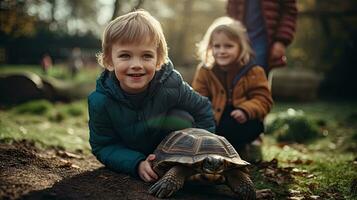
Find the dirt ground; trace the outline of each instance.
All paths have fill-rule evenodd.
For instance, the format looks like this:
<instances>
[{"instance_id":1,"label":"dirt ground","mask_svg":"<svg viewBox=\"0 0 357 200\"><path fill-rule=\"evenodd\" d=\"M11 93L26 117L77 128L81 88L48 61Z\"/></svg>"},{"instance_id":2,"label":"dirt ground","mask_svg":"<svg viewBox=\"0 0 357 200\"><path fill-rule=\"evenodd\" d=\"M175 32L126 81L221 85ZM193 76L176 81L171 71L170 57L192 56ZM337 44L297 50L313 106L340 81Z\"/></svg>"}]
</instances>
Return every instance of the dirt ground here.
<instances>
[{"instance_id":1,"label":"dirt ground","mask_svg":"<svg viewBox=\"0 0 357 200\"><path fill-rule=\"evenodd\" d=\"M44 150L40 150L27 140L10 144L0 143L0 199L100 199L130 199L141 200L139 199L152 200L157 199L146 192L151 184L132 178L127 175L119 174L111 171L102 166L92 155L86 155L80 152L75 153L71 153L58 149ZM227 186L193 186L185 187L171 198L179 200L184 199L191 200L206 199L211 200L215 199L224 200L233 199L232 193Z\"/></svg>"}]
</instances>

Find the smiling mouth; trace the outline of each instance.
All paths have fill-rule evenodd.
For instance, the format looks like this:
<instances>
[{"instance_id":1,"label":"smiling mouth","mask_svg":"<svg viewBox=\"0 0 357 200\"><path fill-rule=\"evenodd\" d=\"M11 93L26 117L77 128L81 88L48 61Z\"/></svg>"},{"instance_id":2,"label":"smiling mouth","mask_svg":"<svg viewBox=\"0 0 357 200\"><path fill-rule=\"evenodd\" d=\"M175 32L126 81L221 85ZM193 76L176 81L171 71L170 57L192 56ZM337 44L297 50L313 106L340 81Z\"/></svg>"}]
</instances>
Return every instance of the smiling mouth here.
<instances>
[{"instance_id":1,"label":"smiling mouth","mask_svg":"<svg viewBox=\"0 0 357 200\"><path fill-rule=\"evenodd\" d=\"M127 74L128 76L135 77L141 77L145 75L146 74L142 73L140 74Z\"/></svg>"}]
</instances>

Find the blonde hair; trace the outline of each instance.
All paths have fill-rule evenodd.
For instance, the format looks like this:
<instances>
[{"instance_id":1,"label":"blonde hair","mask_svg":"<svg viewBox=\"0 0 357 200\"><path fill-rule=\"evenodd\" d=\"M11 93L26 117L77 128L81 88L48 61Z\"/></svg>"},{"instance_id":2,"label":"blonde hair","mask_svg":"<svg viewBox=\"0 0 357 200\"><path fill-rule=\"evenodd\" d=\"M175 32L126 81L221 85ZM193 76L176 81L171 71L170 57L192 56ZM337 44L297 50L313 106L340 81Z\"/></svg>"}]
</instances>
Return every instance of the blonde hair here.
<instances>
[{"instance_id":1,"label":"blonde hair","mask_svg":"<svg viewBox=\"0 0 357 200\"><path fill-rule=\"evenodd\" d=\"M197 45L198 49L197 53L201 61L207 66L213 66L214 62L214 58L212 54L212 38L213 34L218 33L223 33L229 38L237 42L240 48L240 54L236 60L242 65L246 65L254 54L245 28L242 23L229 17L220 17L215 20L210 26L204 36L202 40Z\"/></svg>"},{"instance_id":2,"label":"blonde hair","mask_svg":"<svg viewBox=\"0 0 357 200\"><path fill-rule=\"evenodd\" d=\"M168 55L167 44L163 32L161 25L150 13L142 9L141 9L118 17L110 22L106 27L103 33L102 40L102 51L97 56L98 62L102 67L106 68L111 65L111 52L113 43L118 42L121 44L131 44L129 43L140 44L145 42L149 39L149 41L154 43L157 47L157 55L158 61L157 65L160 66L168 61Z\"/></svg>"}]
</instances>

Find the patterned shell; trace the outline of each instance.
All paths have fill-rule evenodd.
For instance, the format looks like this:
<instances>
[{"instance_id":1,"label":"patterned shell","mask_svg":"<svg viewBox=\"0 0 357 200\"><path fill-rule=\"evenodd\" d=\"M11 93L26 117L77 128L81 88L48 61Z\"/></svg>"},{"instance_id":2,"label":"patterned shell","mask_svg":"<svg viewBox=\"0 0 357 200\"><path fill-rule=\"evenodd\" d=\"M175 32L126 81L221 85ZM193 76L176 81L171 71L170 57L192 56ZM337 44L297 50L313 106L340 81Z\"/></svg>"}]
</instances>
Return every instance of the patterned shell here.
<instances>
[{"instance_id":1,"label":"patterned shell","mask_svg":"<svg viewBox=\"0 0 357 200\"><path fill-rule=\"evenodd\" d=\"M187 165L191 165L202 161L205 157L210 156L217 156L221 157L234 165L240 166L244 166L249 165L249 163L241 159L239 155L231 144L223 137L209 132L203 129L193 128L186 129L173 132L164 138L155 151L156 158L153 166L156 172L158 170L166 165L170 165L170 163L179 163Z\"/></svg>"}]
</instances>

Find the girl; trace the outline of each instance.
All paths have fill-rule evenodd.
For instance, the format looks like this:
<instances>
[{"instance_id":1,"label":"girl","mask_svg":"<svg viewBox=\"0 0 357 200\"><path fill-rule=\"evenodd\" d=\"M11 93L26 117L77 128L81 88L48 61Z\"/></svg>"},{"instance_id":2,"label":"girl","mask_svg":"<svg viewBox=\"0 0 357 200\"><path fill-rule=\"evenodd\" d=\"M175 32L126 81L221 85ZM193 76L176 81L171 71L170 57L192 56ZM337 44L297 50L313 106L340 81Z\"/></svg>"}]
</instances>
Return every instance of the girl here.
<instances>
[{"instance_id":1,"label":"girl","mask_svg":"<svg viewBox=\"0 0 357 200\"><path fill-rule=\"evenodd\" d=\"M203 39L199 44L198 52L202 62L198 67L192 83L193 88L202 95L207 97L211 100L217 127L216 133L226 137L236 149L242 155L243 159L251 160L244 151L247 145L256 139L264 131L263 120L271 108L273 102L267 79L263 68L257 65L250 64L253 55L245 29L240 22L234 20L228 17L222 17L214 21L207 31Z\"/></svg>"},{"instance_id":2,"label":"girl","mask_svg":"<svg viewBox=\"0 0 357 200\"><path fill-rule=\"evenodd\" d=\"M151 167L151 161L156 158L152 153L163 137L171 131L189 127L203 128L214 133L215 127L213 115L208 99L193 91L189 85L184 82L180 74L173 69L173 65L168 59L167 46L160 23L146 11L139 10L119 17L109 23L104 32L102 40L102 53L98 55L99 62L105 69L98 79L95 91L88 96L90 143L93 153L99 161L112 170L137 176L147 182L155 181L158 177Z\"/></svg>"}]
</instances>

